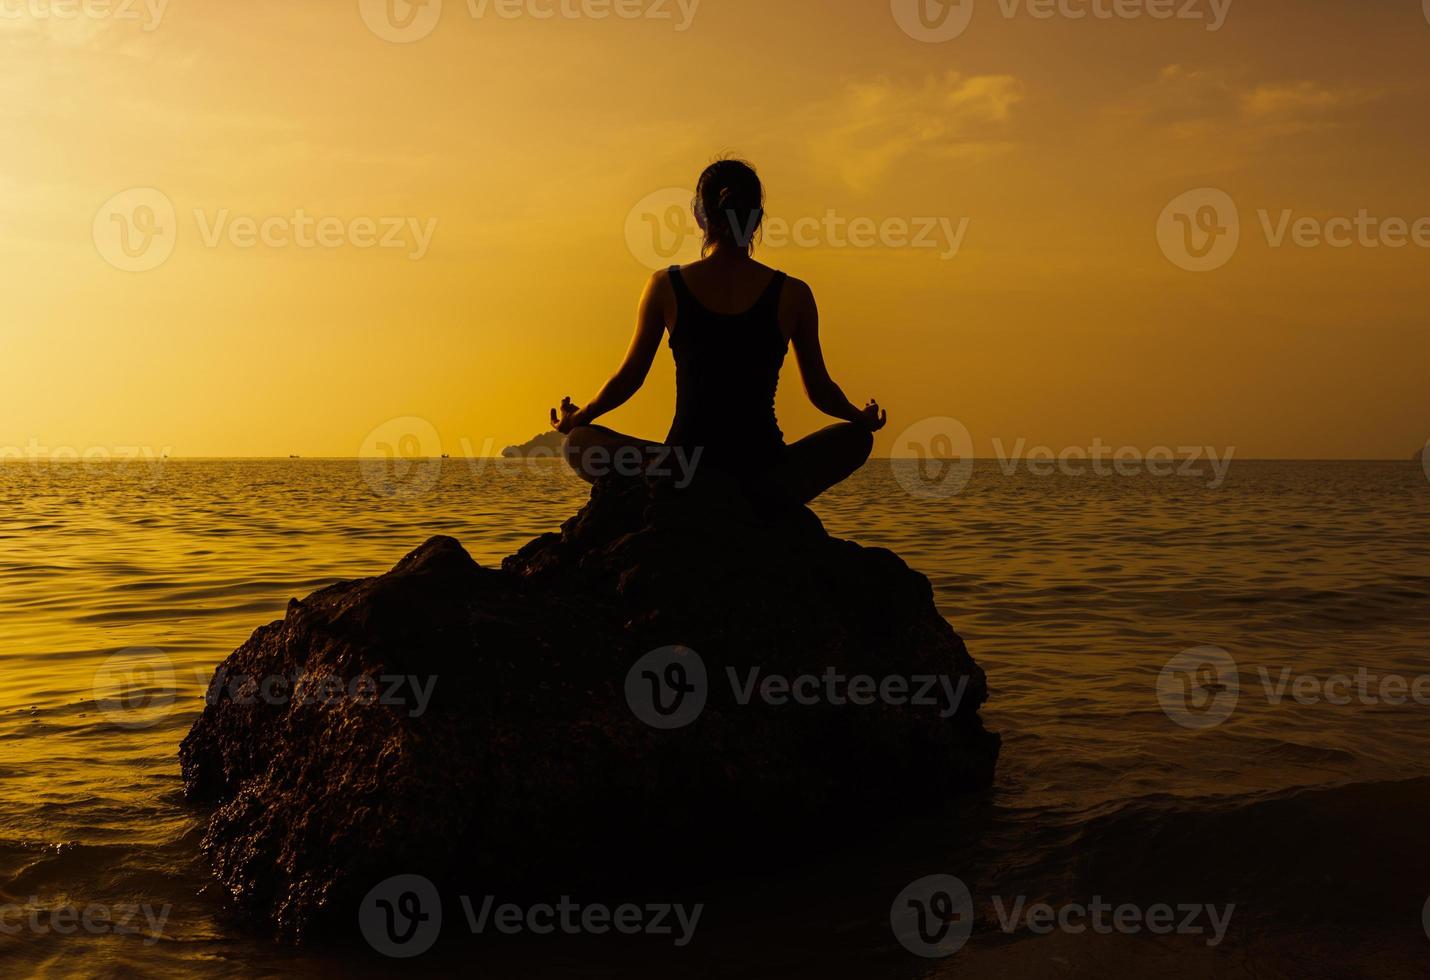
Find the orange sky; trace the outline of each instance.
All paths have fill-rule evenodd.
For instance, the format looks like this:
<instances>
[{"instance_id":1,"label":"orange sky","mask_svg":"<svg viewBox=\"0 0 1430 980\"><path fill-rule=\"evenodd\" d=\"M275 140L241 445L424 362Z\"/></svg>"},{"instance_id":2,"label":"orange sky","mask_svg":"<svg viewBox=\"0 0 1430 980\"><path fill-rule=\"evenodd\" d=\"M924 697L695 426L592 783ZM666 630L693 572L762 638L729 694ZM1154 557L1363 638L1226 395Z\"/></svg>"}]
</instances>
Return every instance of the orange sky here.
<instances>
[{"instance_id":1,"label":"orange sky","mask_svg":"<svg viewBox=\"0 0 1430 980\"><path fill-rule=\"evenodd\" d=\"M526 440L563 394L587 399L619 361L653 250L641 244L639 203L691 183L712 155L732 150L756 162L769 187L769 215L808 234L759 257L811 282L821 303L831 369L856 402L876 395L892 415L876 452L889 453L901 428L930 415L959 418L983 455L1003 444L1234 447L1237 456L1407 457L1430 437L1430 247L1272 247L1260 220L1369 216L1412 223L1429 215L1430 23L1415 1L1233 0L1218 31L1205 21L1035 16L1015 0L980 0L960 37L926 44L902 31L888 4L758 0L565 0L567 11L669 12L671 18L562 16L559 0L492 0L478 19L463 0L447 0L427 37L395 44L369 30L357 0L114 2L110 15L61 18L50 0L0 0L0 278L6 375L0 390L0 447L170 447L175 455L357 455L370 431L395 416L428 419L452 454ZM1224 267L1201 273L1178 268L1159 248L1158 217L1174 198L1203 186L1225 190L1240 212L1240 245ZM658 438L670 420L672 369L665 356L642 394L608 423ZM792 437L816 425L789 365L780 420ZM329 222L330 247L292 245L297 214ZM829 214L885 241L860 248L821 225ZM901 224L939 228L938 248L899 247ZM155 216L172 241L144 239L138 204L172 205ZM387 218L402 222L401 248L358 247L387 233ZM1111 0L1061 0L1066 9L1111 8ZM955 256L941 228L964 229ZM117 237L128 222L130 260Z\"/></svg>"}]
</instances>

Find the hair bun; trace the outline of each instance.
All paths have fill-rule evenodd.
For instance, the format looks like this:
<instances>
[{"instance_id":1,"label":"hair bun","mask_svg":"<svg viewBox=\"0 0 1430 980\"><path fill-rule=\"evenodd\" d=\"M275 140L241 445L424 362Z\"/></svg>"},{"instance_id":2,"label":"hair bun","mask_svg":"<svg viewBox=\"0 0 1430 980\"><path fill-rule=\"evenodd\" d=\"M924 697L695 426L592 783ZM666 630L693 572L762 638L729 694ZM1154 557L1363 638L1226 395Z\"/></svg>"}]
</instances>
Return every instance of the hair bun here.
<instances>
[{"instance_id":1,"label":"hair bun","mask_svg":"<svg viewBox=\"0 0 1430 980\"><path fill-rule=\"evenodd\" d=\"M702 173L696 189L695 209L705 231L705 252L722 242L739 245L749 251L762 223L764 194L758 175L748 163L729 158L715 161Z\"/></svg>"}]
</instances>

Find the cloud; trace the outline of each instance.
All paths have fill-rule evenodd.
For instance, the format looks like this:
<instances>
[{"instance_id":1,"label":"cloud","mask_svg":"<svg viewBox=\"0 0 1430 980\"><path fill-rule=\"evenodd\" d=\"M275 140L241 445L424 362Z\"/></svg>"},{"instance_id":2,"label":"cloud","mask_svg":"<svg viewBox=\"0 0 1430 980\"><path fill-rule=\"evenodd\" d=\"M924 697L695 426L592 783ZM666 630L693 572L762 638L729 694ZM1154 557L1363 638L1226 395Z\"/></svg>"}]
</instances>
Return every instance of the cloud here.
<instances>
[{"instance_id":1,"label":"cloud","mask_svg":"<svg viewBox=\"0 0 1430 980\"><path fill-rule=\"evenodd\" d=\"M1344 112L1381 97L1379 91L1350 87L1336 87L1310 80L1280 81L1248 81L1241 72L1171 65L1162 69L1154 80L1106 112L1107 117L1121 128L1142 123L1173 141L1174 145L1208 144L1218 147L1224 165L1230 165L1245 154L1257 151L1273 140L1302 133L1333 129L1345 123Z\"/></svg>"},{"instance_id":2,"label":"cloud","mask_svg":"<svg viewBox=\"0 0 1430 980\"><path fill-rule=\"evenodd\" d=\"M1365 101L1365 97L1359 93L1348 91L1336 92L1309 81L1286 84L1262 84L1241 96L1242 113L1252 118L1282 117L1335 109Z\"/></svg>"},{"instance_id":3,"label":"cloud","mask_svg":"<svg viewBox=\"0 0 1430 980\"><path fill-rule=\"evenodd\" d=\"M885 77L850 83L839 96L824 105L815 107L800 123L811 135L809 146L854 189L865 189L879 181L903 160L918 156L945 158L982 157L1011 147L1005 133L1013 108L1022 99L1022 86L1016 78L1006 75L965 76L952 72L915 83L900 83Z\"/></svg>"},{"instance_id":4,"label":"cloud","mask_svg":"<svg viewBox=\"0 0 1430 980\"><path fill-rule=\"evenodd\" d=\"M1312 126L1317 119L1327 123L1337 110L1360 105L1379 97L1379 93L1355 88L1335 89L1311 80L1247 83L1224 71L1186 68L1180 65L1169 65L1161 71L1155 84L1140 94L1137 106L1148 119L1174 127L1212 123L1227 125L1280 125L1294 122Z\"/></svg>"}]
</instances>

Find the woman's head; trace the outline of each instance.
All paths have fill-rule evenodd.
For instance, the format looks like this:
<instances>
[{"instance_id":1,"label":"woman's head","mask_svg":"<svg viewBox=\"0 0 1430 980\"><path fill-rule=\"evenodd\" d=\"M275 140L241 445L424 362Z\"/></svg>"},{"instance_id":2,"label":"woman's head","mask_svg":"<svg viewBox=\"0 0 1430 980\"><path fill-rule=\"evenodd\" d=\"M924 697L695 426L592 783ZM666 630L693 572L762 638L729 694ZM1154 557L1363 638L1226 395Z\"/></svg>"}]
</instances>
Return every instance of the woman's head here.
<instances>
[{"instance_id":1,"label":"woman's head","mask_svg":"<svg viewBox=\"0 0 1430 980\"><path fill-rule=\"evenodd\" d=\"M707 254L717 248L727 248L751 253L763 219L764 192L760 179L751 165L739 159L721 159L707 167L699 178L694 205L696 218L704 234L703 252Z\"/></svg>"}]
</instances>

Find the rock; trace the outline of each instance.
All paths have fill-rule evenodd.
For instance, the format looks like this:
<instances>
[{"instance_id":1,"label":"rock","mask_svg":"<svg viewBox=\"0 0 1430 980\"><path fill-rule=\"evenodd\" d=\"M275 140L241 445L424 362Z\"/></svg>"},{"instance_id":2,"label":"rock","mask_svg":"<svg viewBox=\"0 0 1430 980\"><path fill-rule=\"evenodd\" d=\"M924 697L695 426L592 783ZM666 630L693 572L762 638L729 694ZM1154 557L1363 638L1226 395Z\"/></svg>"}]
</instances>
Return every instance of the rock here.
<instances>
[{"instance_id":1,"label":"rock","mask_svg":"<svg viewBox=\"0 0 1430 980\"><path fill-rule=\"evenodd\" d=\"M290 605L284 619L261 628L219 667L205 709L179 750L188 798L215 804L201 845L217 876L236 901L283 938L299 941L356 922L356 907L375 884L395 874L421 874L439 883L515 881L538 892L558 876L596 881L661 872L674 842L716 861L748 849L755 833L773 849L784 836L807 844L823 832L887 821L916 806L990 784L999 744L977 715L987 696L986 678L934 605L930 583L891 552L832 539L808 508L760 518L725 488L699 481L685 494L632 482L604 482L561 532L537 538L497 569L480 568L454 539L436 536L380 577L336 584ZM627 676L638 659L673 645L695 652L706 671L705 707L684 727L665 731L643 722L626 698ZM948 678L928 693L938 704L831 704L802 705L736 697L754 667L761 677L811 675L847 695L828 674ZM266 678L302 676L290 696ZM376 704L363 677L378 678Z\"/></svg>"}]
</instances>

